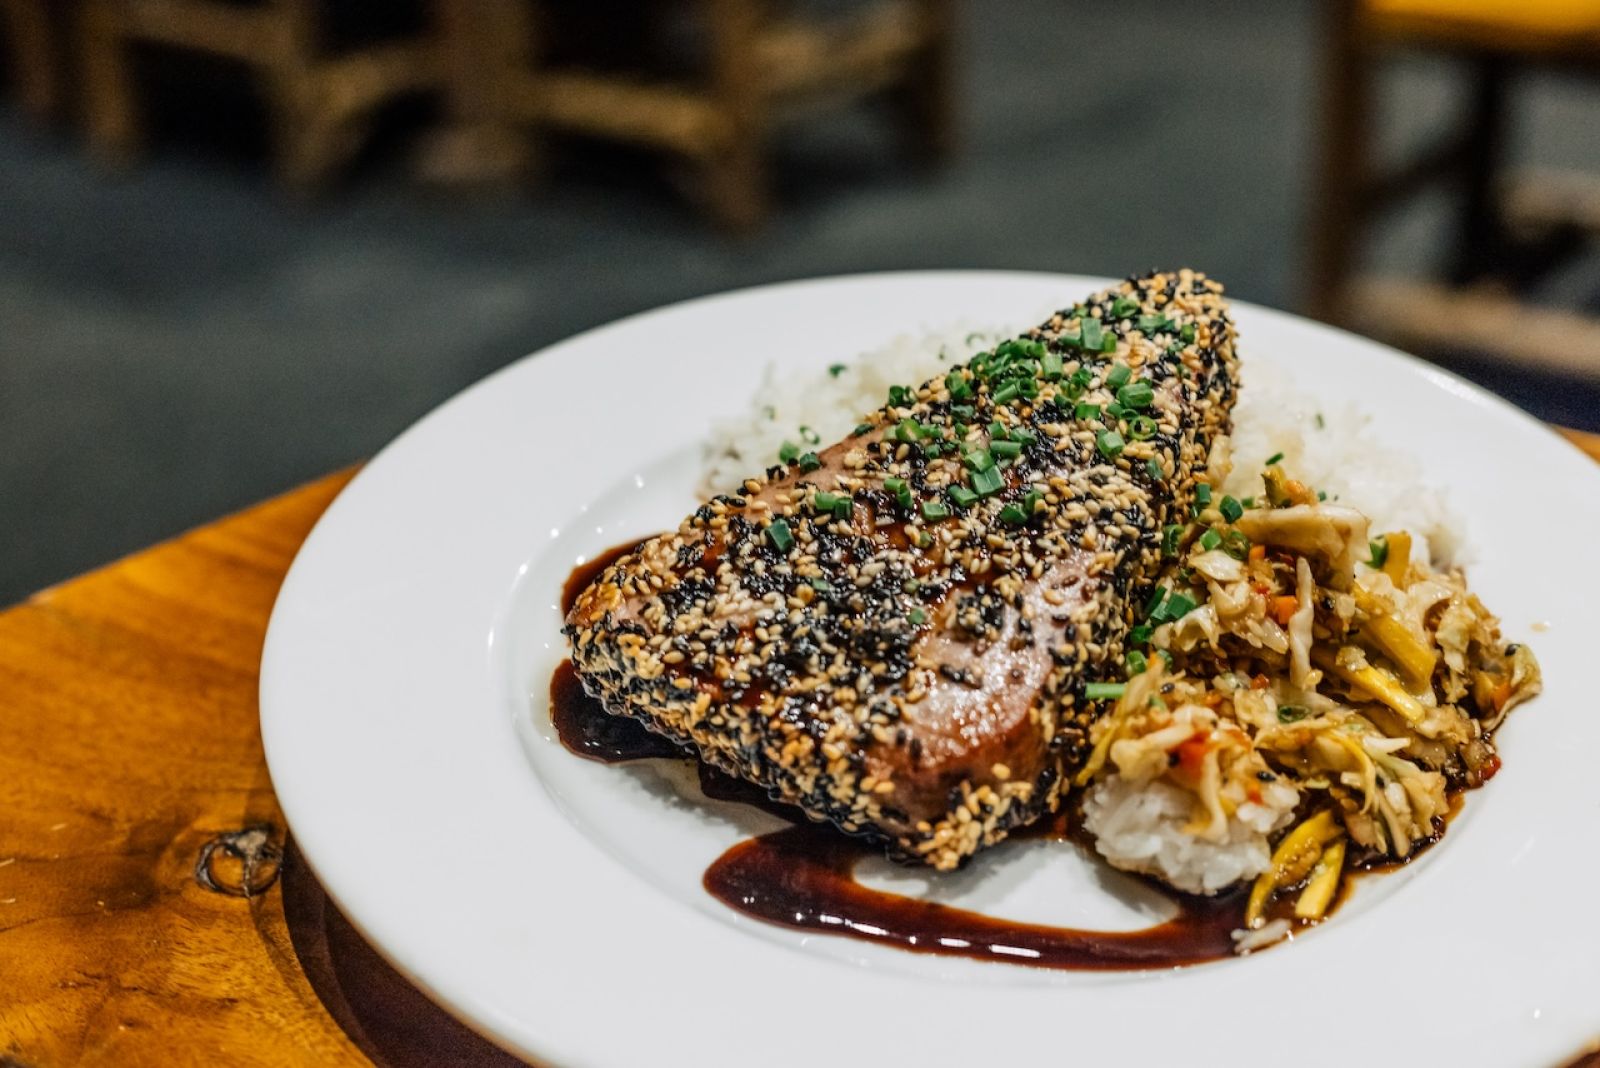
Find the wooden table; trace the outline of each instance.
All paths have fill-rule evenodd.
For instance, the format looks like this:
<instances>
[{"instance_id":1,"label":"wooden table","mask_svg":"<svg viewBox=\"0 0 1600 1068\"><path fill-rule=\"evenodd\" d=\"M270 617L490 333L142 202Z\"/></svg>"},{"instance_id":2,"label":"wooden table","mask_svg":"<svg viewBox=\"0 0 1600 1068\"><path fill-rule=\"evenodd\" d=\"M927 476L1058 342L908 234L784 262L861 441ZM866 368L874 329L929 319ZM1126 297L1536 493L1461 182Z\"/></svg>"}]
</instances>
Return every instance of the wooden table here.
<instances>
[{"instance_id":1,"label":"wooden table","mask_svg":"<svg viewBox=\"0 0 1600 1068\"><path fill-rule=\"evenodd\" d=\"M258 660L276 590L304 536L352 473L342 472L41 593L0 615L0 1066L354 1064L517 1064L440 1010L385 964L326 898L289 841L264 761L257 717ZM1576 444L1600 460L1600 436L1569 433Z\"/></svg>"}]
</instances>

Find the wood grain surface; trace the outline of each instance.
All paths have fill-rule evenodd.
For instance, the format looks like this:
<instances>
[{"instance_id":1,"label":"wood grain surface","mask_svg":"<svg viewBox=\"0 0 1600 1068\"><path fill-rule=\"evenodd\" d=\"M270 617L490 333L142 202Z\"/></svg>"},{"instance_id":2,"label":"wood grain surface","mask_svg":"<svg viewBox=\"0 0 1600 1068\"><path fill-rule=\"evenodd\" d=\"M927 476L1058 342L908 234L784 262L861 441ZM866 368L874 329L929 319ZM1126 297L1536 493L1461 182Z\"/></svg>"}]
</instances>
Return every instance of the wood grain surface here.
<instances>
[{"instance_id":1,"label":"wood grain surface","mask_svg":"<svg viewBox=\"0 0 1600 1068\"><path fill-rule=\"evenodd\" d=\"M275 591L305 534L350 476L345 471L37 595L0 618L0 1066L113 1065L518 1064L427 1001L383 962L327 900L289 841L263 760L256 706L260 652ZM1600 460L1600 436L1570 433L1575 444Z\"/></svg>"}]
</instances>

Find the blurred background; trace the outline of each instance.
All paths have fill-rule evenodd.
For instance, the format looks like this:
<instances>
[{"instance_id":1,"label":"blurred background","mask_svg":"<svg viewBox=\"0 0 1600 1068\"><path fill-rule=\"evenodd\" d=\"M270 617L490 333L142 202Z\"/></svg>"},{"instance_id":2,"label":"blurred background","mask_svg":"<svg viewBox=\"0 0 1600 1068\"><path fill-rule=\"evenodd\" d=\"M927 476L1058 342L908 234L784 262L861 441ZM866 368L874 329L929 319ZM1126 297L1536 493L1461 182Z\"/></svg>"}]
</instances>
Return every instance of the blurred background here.
<instances>
[{"instance_id":1,"label":"blurred background","mask_svg":"<svg viewBox=\"0 0 1600 1068\"><path fill-rule=\"evenodd\" d=\"M620 316L719 290L805 276L899 268L996 267L1123 275L1155 266L1195 265L1225 282L1233 296L1346 324L1452 367L1547 419L1600 431L1600 142L1600 1L1576 0L1232 0L1228 4L1146 0L816 0L0 0L0 604L368 455L460 387L541 346Z\"/></svg>"}]
</instances>

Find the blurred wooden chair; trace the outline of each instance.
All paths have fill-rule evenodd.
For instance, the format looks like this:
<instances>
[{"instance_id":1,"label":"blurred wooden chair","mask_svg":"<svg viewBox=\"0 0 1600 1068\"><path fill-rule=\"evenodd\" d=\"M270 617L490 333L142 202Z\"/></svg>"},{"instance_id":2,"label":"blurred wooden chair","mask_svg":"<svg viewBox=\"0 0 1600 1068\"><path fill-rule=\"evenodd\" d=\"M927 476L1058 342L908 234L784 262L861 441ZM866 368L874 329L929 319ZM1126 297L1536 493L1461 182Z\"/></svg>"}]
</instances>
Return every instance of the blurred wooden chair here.
<instances>
[{"instance_id":1,"label":"blurred wooden chair","mask_svg":"<svg viewBox=\"0 0 1600 1068\"><path fill-rule=\"evenodd\" d=\"M1522 295L1600 233L1600 177L1508 173L1510 87L1518 74L1536 66L1600 76L1600 0L1332 0L1325 57L1320 157L1315 185L1306 307L1315 316L1423 346L1452 346L1591 374L1600 369L1600 319L1527 302ZM1380 172L1373 157L1375 83L1384 57L1403 48L1455 56L1469 72L1471 88L1460 124L1410 160ZM1454 241L1441 282L1362 277L1356 267L1364 238L1386 209L1439 183L1453 186L1457 197Z\"/></svg>"},{"instance_id":2,"label":"blurred wooden chair","mask_svg":"<svg viewBox=\"0 0 1600 1068\"><path fill-rule=\"evenodd\" d=\"M142 140L136 85L129 54L138 45L155 45L195 51L236 61L254 70L264 85L275 145L275 165L282 182L300 191L316 186L350 158L359 144L362 122L380 105L400 95L438 86L441 77L436 42L425 34L332 51L325 44L323 0L84 0L81 40L87 130L92 148L110 162L124 162L138 153Z\"/></svg>"},{"instance_id":3,"label":"blurred wooden chair","mask_svg":"<svg viewBox=\"0 0 1600 1068\"><path fill-rule=\"evenodd\" d=\"M54 30L58 5L48 0L0 0L0 29L8 46L8 62L15 93L23 108L37 119L53 118L60 112L62 87L57 39Z\"/></svg>"},{"instance_id":4,"label":"blurred wooden chair","mask_svg":"<svg viewBox=\"0 0 1600 1068\"><path fill-rule=\"evenodd\" d=\"M710 36L707 69L697 77L672 79L634 71L602 70L545 56L541 4L527 0L481 0L451 15L452 108L459 128L474 131L469 140L492 157L485 170L496 171L507 157L508 133L521 137L523 159L536 158L538 133L557 130L656 147L685 158L696 165L709 214L732 231L750 230L762 223L768 208L767 146L771 132L779 122L871 93L886 92L893 99L912 149L925 160L943 159L953 149L951 0L896 0L858 5L858 10L826 20L782 12L772 0L696 0L690 7ZM440 172L469 170L443 162Z\"/></svg>"}]
</instances>

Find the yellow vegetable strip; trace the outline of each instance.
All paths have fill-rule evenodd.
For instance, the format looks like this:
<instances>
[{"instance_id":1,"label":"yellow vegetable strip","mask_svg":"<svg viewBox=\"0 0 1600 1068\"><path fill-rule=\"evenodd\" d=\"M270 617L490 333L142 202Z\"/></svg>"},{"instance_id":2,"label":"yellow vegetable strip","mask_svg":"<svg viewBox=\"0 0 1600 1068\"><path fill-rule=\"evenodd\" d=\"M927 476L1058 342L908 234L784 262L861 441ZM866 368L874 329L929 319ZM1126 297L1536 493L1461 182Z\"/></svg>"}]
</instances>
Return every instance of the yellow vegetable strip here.
<instances>
[{"instance_id":1,"label":"yellow vegetable strip","mask_svg":"<svg viewBox=\"0 0 1600 1068\"><path fill-rule=\"evenodd\" d=\"M1435 651L1422 644L1381 599L1366 591L1358 585L1355 591L1356 606L1368 617L1362 628L1363 632L1379 649L1399 666L1413 685L1421 686L1430 683L1437 660Z\"/></svg>"},{"instance_id":2,"label":"yellow vegetable strip","mask_svg":"<svg viewBox=\"0 0 1600 1068\"><path fill-rule=\"evenodd\" d=\"M1409 722L1416 723L1424 719L1427 713L1423 705L1404 688L1399 679L1386 670L1369 664L1355 668L1341 666L1336 656L1320 649L1313 652L1313 659L1327 671L1349 684L1358 688L1389 707Z\"/></svg>"},{"instance_id":3,"label":"yellow vegetable strip","mask_svg":"<svg viewBox=\"0 0 1600 1068\"><path fill-rule=\"evenodd\" d=\"M1272 856L1268 870L1259 876L1252 888L1245 916L1246 927L1253 929L1262 926L1266 904L1276 889L1293 884L1306 876L1321 855L1327 841L1342 835L1331 810L1324 809L1295 827L1279 844Z\"/></svg>"},{"instance_id":4,"label":"yellow vegetable strip","mask_svg":"<svg viewBox=\"0 0 1600 1068\"><path fill-rule=\"evenodd\" d=\"M1386 534L1387 553L1382 570L1400 589L1404 587L1411 554L1412 540L1409 533L1402 531Z\"/></svg>"},{"instance_id":5,"label":"yellow vegetable strip","mask_svg":"<svg viewBox=\"0 0 1600 1068\"><path fill-rule=\"evenodd\" d=\"M1318 920L1324 915L1339 884L1346 849L1344 840L1340 838L1326 848L1317 862L1304 889L1294 905L1294 912L1297 918L1304 920Z\"/></svg>"}]
</instances>

